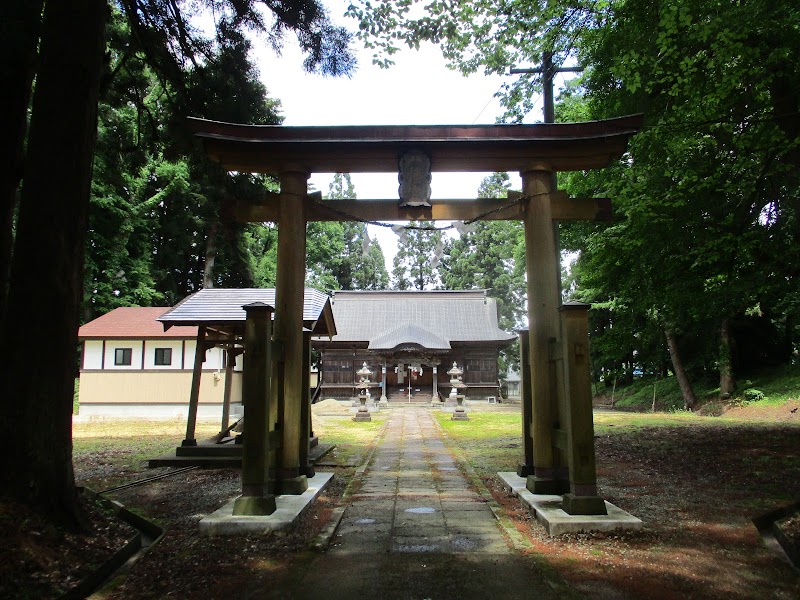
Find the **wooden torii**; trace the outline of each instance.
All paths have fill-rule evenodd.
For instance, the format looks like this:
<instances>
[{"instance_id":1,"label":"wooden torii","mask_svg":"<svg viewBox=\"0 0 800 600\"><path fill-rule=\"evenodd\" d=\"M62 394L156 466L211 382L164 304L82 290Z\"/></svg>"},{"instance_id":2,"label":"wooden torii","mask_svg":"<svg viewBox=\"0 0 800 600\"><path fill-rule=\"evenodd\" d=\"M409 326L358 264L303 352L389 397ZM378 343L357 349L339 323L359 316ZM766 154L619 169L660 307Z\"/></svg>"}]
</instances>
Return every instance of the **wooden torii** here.
<instances>
[{"instance_id":1,"label":"wooden torii","mask_svg":"<svg viewBox=\"0 0 800 600\"><path fill-rule=\"evenodd\" d=\"M610 217L610 199L572 198L554 188L557 171L580 171L604 167L624 154L629 139L642 125L641 114L609 120L563 124L441 126L368 126L292 127L231 124L191 118L190 126L211 157L231 171L273 174L280 180L280 193L266 193L263 203L253 205L233 200L222 210L238 222L276 222L279 230L275 314L273 339L283 352L283 368L270 386L283 398L279 448L276 464L269 469L261 465L243 488L243 496L252 496L250 514L264 514L272 504L258 499L271 493L267 472L273 473L276 488L285 494L301 494L308 486L300 464L304 354L302 317L307 221L523 220L525 233L529 330L523 340L523 378L527 392L523 410L524 461L517 473L527 477L527 489L538 494L564 494L563 508L572 515L605 513L604 501L597 496L588 358L587 305L560 304L558 250L553 221L602 219ZM325 200L307 193L307 181L312 173L399 172L404 181L421 182L423 189L399 200ZM522 194L509 193L509 199L427 200L424 191L432 172L519 172L522 179ZM244 390L245 411L269 405L268 385L259 382ZM428 170L403 172L403 165L423 162ZM247 434L245 444L268 443ZM253 447L244 455L264 456ZM260 361L251 356L245 367Z\"/></svg>"}]
</instances>

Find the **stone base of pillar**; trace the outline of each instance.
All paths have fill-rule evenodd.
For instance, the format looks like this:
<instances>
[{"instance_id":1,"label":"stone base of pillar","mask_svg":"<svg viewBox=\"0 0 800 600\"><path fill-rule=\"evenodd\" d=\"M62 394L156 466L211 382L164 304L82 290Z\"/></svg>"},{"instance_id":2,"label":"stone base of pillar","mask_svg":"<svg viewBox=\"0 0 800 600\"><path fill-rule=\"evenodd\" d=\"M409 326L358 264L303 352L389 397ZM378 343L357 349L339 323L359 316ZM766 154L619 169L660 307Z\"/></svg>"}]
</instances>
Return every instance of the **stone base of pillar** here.
<instances>
[{"instance_id":1,"label":"stone base of pillar","mask_svg":"<svg viewBox=\"0 0 800 600\"><path fill-rule=\"evenodd\" d=\"M539 495L560 495L570 488L568 482L563 482L557 479L540 477L533 475L528 475L527 478L526 487L531 493Z\"/></svg>"},{"instance_id":2,"label":"stone base of pillar","mask_svg":"<svg viewBox=\"0 0 800 600\"><path fill-rule=\"evenodd\" d=\"M520 477L527 477L534 474L534 468L532 465L528 465L523 463L520 463L517 468L516 474Z\"/></svg>"},{"instance_id":3,"label":"stone base of pillar","mask_svg":"<svg viewBox=\"0 0 800 600\"><path fill-rule=\"evenodd\" d=\"M387 408L389 404L388 399L384 396L382 396L378 402L379 409L380 408Z\"/></svg>"},{"instance_id":4,"label":"stone base of pillar","mask_svg":"<svg viewBox=\"0 0 800 600\"><path fill-rule=\"evenodd\" d=\"M570 493L563 495L562 508L566 513L573 515L604 515L608 514L605 502L602 497L594 496L576 496Z\"/></svg>"},{"instance_id":5,"label":"stone base of pillar","mask_svg":"<svg viewBox=\"0 0 800 600\"><path fill-rule=\"evenodd\" d=\"M352 420L358 422L369 422L372 420L369 412L365 410L363 411L359 410L355 415Z\"/></svg>"},{"instance_id":6,"label":"stone base of pillar","mask_svg":"<svg viewBox=\"0 0 800 600\"><path fill-rule=\"evenodd\" d=\"M261 516L272 515L276 510L276 501L274 495L267 495L263 496L241 496L236 498L233 509L233 515Z\"/></svg>"},{"instance_id":7,"label":"stone base of pillar","mask_svg":"<svg viewBox=\"0 0 800 600\"><path fill-rule=\"evenodd\" d=\"M273 488L276 495L302 495L308 488L308 479L306 475L299 475L301 476L275 480Z\"/></svg>"},{"instance_id":8,"label":"stone base of pillar","mask_svg":"<svg viewBox=\"0 0 800 600\"><path fill-rule=\"evenodd\" d=\"M185 447L189 446L193 447L198 445L196 439L185 439L181 442L181 446Z\"/></svg>"}]
</instances>

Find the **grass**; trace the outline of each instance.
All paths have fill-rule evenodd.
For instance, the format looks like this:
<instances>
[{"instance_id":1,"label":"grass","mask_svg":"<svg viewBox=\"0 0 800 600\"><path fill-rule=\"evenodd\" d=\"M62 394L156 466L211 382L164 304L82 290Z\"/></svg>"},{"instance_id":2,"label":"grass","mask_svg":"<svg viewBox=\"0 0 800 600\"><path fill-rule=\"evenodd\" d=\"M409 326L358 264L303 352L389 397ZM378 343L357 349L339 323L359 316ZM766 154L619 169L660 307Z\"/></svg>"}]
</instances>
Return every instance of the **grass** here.
<instances>
[{"instance_id":1,"label":"grass","mask_svg":"<svg viewBox=\"0 0 800 600\"><path fill-rule=\"evenodd\" d=\"M354 422L351 416L332 417L328 416L319 417L314 420L314 433L327 444L335 444L332 455L340 465L349 465L353 466L362 464L365 460L372 443L382 430L386 420L386 413L373 413L371 422Z\"/></svg>"},{"instance_id":2,"label":"grass","mask_svg":"<svg viewBox=\"0 0 800 600\"><path fill-rule=\"evenodd\" d=\"M756 402L765 406L775 406L800 398L800 365L783 365L778 367L764 368L744 374L738 379L735 395L726 403L733 406L754 404L746 398L745 391L755 389L763 392L764 398ZM664 379L655 380L651 378L638 379L625 386L618 386L614 392L615 408L644 411L650 411L653 403L653 389L655 385L656 411L677 412L683 410L683 399L676 378L671 376ZM719 393L718 381L707 379L699 379L692 382L695 393L701 407L705 404L716 404ZM604 394L610 402L611 388L597 391Z\"/></svg>"},{"instance_id":3,"label":"grass","mask_svg":"<svg viewBox=\"0 0 800 600\"><path fill-rule=\"evenodd\" d=\"M73 423L73 458L76 465L84 469L76 473L83 484L100 490L127 482L130 478L129 474L141 472L149 459L171 452L185 438L185 421L107 420ZM219 423L215 421L197 421L196 430L197 439L205 439L219 432Z\"/></svg>"},{"instance_id":4,"label":"grass","mask_svg":"<svg viewBox=\"0 0 800 600\"><path fill-rule=\"evenodd\" d=\"M128 420L99 420L73 423L73 455L76 463L92 465L95 471L103 472L98 467L107 466L124 473L140 471L147 460L157 456L173 452L175 447L185 438L185 420L166 421ZM351 417L327 417L315 419L314 432L327 444L335 444L334 456L339 464L361 464L365 459L370 446L383 427L386 415L374 414L371 422L363 423L353 422ZM197 422L195 432L198 440L210 438L218 433L220 424L216 421L201 421ZM118 482L111 480L96 481L97 475L90 475L88 484L109 486Z\"/></svg>"},{"instance_id":5,"label":"grass","mask_svg":"<svg viewBox=\"0 0 800 600\"><path fill-rule=\"evenodd\" d=\"M520 413L479 412L474 411L469 414L470 421L451 421L451 413L435 412L433 414L453 444L459 447L464 455L480 477L492 476L498 471L514 471L522 458L521 449L522 422Z\"/></svg>"}]
</instances>

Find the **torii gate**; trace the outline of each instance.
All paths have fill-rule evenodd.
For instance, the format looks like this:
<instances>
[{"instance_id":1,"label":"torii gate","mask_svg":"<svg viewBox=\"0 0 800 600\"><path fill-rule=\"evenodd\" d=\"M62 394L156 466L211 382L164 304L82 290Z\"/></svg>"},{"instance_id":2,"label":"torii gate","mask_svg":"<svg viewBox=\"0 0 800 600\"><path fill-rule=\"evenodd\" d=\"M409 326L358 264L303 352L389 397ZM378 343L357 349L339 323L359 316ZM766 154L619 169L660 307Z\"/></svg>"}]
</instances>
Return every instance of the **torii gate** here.
<instances>
[{"instance_id":1,"label":"torii gate","mask_svg":"<svg viewBox=\"0 0 800 600\"><path fill-rule=\"evenodd\" d=\"M566 124L442 126L364 126L296 127L229 124L192 118L188 122L210 156L232 171L274 174L279 178L281 193L266 193L263 204L251 205L234 200L222 209L239 222L276 221L279 230L274 338L283 355L283 367L272 387L283 398L279 448L273 468L247 469L247 455L264 457L270 434L245 435L245 444L265 445L263 449L244 449L243 494L253 501L242 503L240 514L269 514L274 503L262 501L273 493L300 494L308 487L299 451L303 439L301 415L304 354L302 328L307 221L368 221L514 219L523 220L526 246L529 331L522 344L524 388L530 390L523 407L524 461L517 474L527 477L527 489L538 494L564 494L564 510L572 514L605 514L604 501L597 496L588 358L587 305L560 305L558 249L552 226L553 221L602 219L610 216L610 199L574 199L555 189L555 172L601 168L622 156L630 136L640 129L643 117L636 115L609 120ZM307 180L313 172L399 172L404 183L413 187L398 200L321 200L319 194L307 194ZM505 199L428 200L431 171L520 172L523 192ZM250 393L244 389L245 410L266 410L271 404L265 383L254 378ZM268 481L267 471L274 473L274 484Z\"/></svg>"}]
</instances>

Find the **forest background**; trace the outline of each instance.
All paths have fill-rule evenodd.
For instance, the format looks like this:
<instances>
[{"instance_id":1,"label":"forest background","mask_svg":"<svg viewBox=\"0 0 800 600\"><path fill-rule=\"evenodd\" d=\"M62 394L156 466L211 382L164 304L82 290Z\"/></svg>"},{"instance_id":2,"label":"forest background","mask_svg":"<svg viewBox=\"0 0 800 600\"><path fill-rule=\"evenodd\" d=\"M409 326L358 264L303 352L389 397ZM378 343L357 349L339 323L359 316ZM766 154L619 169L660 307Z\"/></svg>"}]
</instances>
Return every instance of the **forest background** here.
<instances>
[{"instance_id":1,"label":"forest background","mask_svg":"<svg viewBox=\"0 0 800 600\"><path fill-rule=\"evenodd\" d=\"M3 7L2 66L12 108L3 119L3 142L10 160L1 165L0 298L2 363L13 375L2 404L0 427L13 447L36 458L36 469L4 471L3 488L62 515L77 515L62 492L72 485L68 439L78 324L122 305L171 305L201 287L274 286L276 228L271 223L235 224L219 209L229 197L257 202L276 183L267 176L225 172L198 149L185 127L184 116L258 124L281 123L280 100L269 97L250 58L252 34L279 46L293 33L306 53L306 68L341 77L355 69L351 48L358 41L374 50L376 63L389 68L397 48L436 43L455 70L498 74L520 64L541 64L544 53L552 53L556 65L580 64L584 73L561 90L556 107L556 121L580 121L643 112L646 124L621 161L602 171L559 174L559 186L574 196L610 196L615 203L613 222L560 225L561 249L577 253L577 262L563 277L565 297L592 302L592 360L595 377L609 382L642 373L679 379L686 409L697 404L691 383L699 378L718 377L720 396L733 394L737 376L756 366L794 361L798 338L800 75L800 8L790 1L630 0L552 2L352 1L346 10L355 34L334 23L318 2L84 0L65 7L54 1L10 2ZM380 250L361 223L309 224L307 283L320 289L486 288L498 299L502 328L524 327L524 242L518 222L476 222L473 230L453 240L428 229L409 229L388 276ZM499 91L507 122L520 122L541 90L541 77L528 73ZM486 179L478 196L503 196L509 184L506 173ZM343 173L326 192L332 198L356 196ZM193 26L197 10L217 24L211 34ZM27 363L36 352L49 367L42 374ZM41 440L58 440L59 452Z\"/></svg>"}]
</instances>

